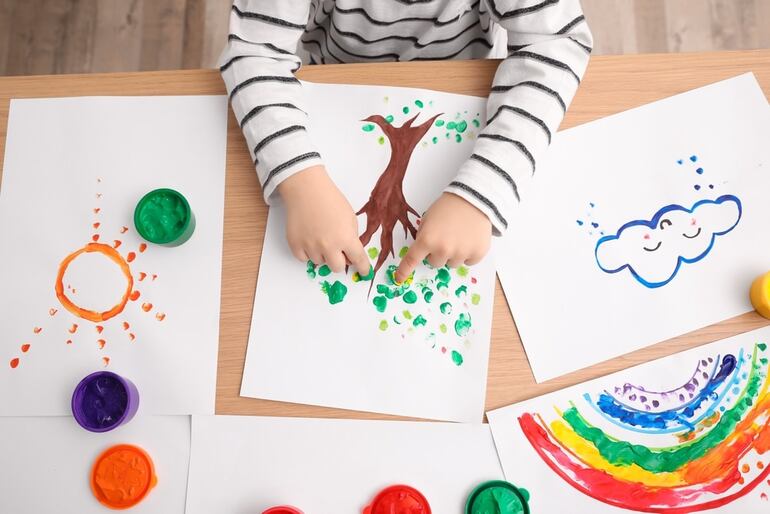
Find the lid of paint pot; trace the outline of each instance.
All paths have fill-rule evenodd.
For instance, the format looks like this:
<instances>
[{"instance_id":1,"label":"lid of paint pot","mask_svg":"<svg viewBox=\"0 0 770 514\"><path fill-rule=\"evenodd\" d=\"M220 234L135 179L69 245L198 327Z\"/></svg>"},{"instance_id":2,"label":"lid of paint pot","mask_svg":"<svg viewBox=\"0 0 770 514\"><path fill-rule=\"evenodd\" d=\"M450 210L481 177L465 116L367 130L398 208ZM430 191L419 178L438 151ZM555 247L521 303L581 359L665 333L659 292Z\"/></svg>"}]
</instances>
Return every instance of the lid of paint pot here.
<instances>
[{"instance_id":1,"label":"lid of paint pot","mask_svg":"<svg viewBox=\"0 0 770 514\"><path fill-rule=\"evenodd\" d=\"M303 512L296 508L289 506L278 506L276 507L272 507L262 513L264 514L303 514Z\"/></svg>"},{"instance_id":2,"label":"lid of paint pot","mask_svg":"<svg viewBox=\"0 0 770 514\"><path fill-rule=\"evenodd\" d=\"M430 506L426 498L417 490L407 485L396 485L385 488L377 495L369 506L364 509L364 514L382 514L401 513L401 512L413 514L431 514Z\"/></svg>"},{"instance_id":3,"label":"lid of paint pot","mask_svg":"<svg viewBox=\"0 0 770 514\"><path fill-rule=\"evenodd\" d=\"M92 432L106 432L113 429L130 420L136 412L138 407L139 397L136 387L128 380L112 372L106 371L97 371L87 376L80 381L73 392L71 403L71 407L74 418L80 426Z\"/></svg>"},{"instance_id":4,"label":"lid of paint pot","mask_svg":"<svg viewBox=\"0 0 770 514\"><path fill-rule=\"evenodd\" d=\"M528 497L528 493L524 492L511 483L500 480L495 480L482 483L474 489L467 500L465 514L529 514Z\"/></svg>"},{"instance_id":5,"label":"lid of paint pot","mask_svg":"<svg viewBox=\"0 0 770 514\"><path fill-rule=\"evenodd\" d=\"M183 237L194 225L192 211L186 198L180 192L167 188L162 188L151 191L143 196L138 203L134 212L134 224L140 236L150 242L158 244L166 244L174 242Z\"/></svg>"},{"instance_id":6,"label":"lid of paint pot","mask_svg":"<svg viewBox=\"0 0 770 514\"><path fill-rule=\"evenodd\" d=\"M153 461L145 451L137 446L123 444L111 447L98 456L92 468L90 482L92 491L97 500L106 507L113 509L128 509L140 503L157 483Z\"/></svg>"}]
</instances>

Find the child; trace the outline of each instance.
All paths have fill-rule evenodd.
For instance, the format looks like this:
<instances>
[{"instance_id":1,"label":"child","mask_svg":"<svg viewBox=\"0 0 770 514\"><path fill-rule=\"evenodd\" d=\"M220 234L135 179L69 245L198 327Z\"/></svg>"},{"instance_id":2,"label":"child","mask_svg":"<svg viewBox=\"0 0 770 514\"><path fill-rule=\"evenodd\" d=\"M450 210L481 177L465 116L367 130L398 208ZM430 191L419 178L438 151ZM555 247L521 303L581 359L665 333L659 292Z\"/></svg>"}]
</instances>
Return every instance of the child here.
<instances>
[{"instance_id":1,"label":"child","mask_svg":"<svg viewBox=\"0 0 770 514\"><path fill-rule=\"evenodd\" d=\"M297 53L301 44L309 55L309 63L371 62L505 57L496 71L487 106L488 124L479 135L470 159L459 168L457 175L423 217L417 238L399 265L396 280L404 280L425 257L435 267L477 263L488 251L492 233L502 234L516 213L516 205L575 93L588 62L593 40L578 0L235 0L231 13L229 41L221 59L221 70L234 109L254 158L266 202L278 191L287 207L287 240L295 258L326 264L335 272L341 272L349 261L361 274L369 273L369 259L358 238L356 217L349 203L329 178L305 128L307 121L301 84L293 75L302 65Z\"/></svg>"}]
</instances>

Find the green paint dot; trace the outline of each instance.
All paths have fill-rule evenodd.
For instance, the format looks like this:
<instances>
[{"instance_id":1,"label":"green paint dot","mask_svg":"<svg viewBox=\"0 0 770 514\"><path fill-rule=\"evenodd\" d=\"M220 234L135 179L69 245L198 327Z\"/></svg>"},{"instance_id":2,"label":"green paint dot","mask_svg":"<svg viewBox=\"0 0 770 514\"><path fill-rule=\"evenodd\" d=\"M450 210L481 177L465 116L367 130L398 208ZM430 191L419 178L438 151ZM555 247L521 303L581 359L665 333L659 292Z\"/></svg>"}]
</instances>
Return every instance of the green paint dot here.
<instances>
[{"instance_id":1,"label":"green paint dot","mask_svg":"<svg viewBox=\"0 0 770 514\"><path fill-rule=\"evenodd\" d=\"M463 120L463 121L460 122L456 124L456 128L457 132L462 133L467 129L467 122Z\"/></svg>"},{"instance_id":2,"label":"green paint dot","mask_svg":"<svg viewBox=\"0 0 770 514\"><path fill-rule=\"evenodd\" d=\"M410 320L412 319L412 315L410 311L406 310L405 309L402 313L403 317L408 320Z\"/></svg>"},{"instance_id":3,"label":"green paint dot","mask_svg":"<svg viewBox=\"0 0 770 514\"><path fill-rule=\"evenodd\" d=\"M410 291L406 292L403 297L403 301L408 304L414 304L417 300L417 296L415 292L410 290Z\"/></svg>"},{"instance_id":4,"label":"green paint dot","mask_svg":"<svg viewBox=\"0 0 770 514\"><path fill-rule=\"evenodd\" d=\"M415 104L418 108L422 108L424 107L424 103L420 100L415 100Z\"/></svg>"},{"instance_id":5,"label":"green paint dot","mask_svg":"<svg viewBox=\"0 0 770 514\"><path fill-rule=\"evenodd\" d=\"M346 286L337 280L331 285L325 280L322 285L322 289L328 297L330 304L335 304L339 303L343 301L348 291Z\"/></svg>"},{"instance_id":6,"label":"green paint dot","mask_svg":"<svg viewBox=\"0 0 770 514\"><path fill-rule=\"evenodd\" d=\"M367 124L362 127L362 130L366 132L370 132L374 130L375 126L372 124Z\"/></svg>"},{"instance_id":7,"label":"green paint dot","mask_svg":"<svg viewBox=\"0 0 770 514\"><path fill-rule=\"evenodd\" d=\"M476 128L480 127L480 123L478 119L474 119L473 121L472 119L472 123Z\"/></svg>"},{"instance_id":8,"label":"green paint dot","mask_svg":"<svg viewBox=\"0 0 770 514\"><path fill-rule=\"evenodd\" d=\"M425 319L424 316L420 314L420 315L416 316L413 321L413 326L417 327L420 326L425 326L427 323L426 317Z\"/></svg>"},{"instance_id":9,"label":"green paint dot","mask_svg":"<svg viewBox=\"0 0 770 514\"><path fill-rule=\"evenodd\" d=\"M382 295L383 295L388 299L392 299L396 297L395 290L383 284L378 284L376 287L377 292Z\"/></svg>"},{"instance_id":10,"label":"green paint dot","mask_svg":"<svg viewBox=\"0 0 770 514\"><path fill-rule=\"evenodd\" d=\"M757 346L761 351L765 351L767 347L768 346L764 343L761 343L757 344Z\"/></svg>"},{"instance_id":11,"label":"green paint dot","mask_svg":"<svg viewBox=\"0 0 770 514\"><path fill-rule=\"evenodd\" d=\"M439 329L443 334L447 333L447 326L443 323L439 325Z\"/></svg>"},{"instance_id":12,"label":"green paint dot","mask_svg":"<svg viewBox=\"0 0 770 514\"><path fill-rule=\"evenodd\" d=\"M462 136L460 134L456 134L455 139L457 143L463 142L462 141Z\"/></svg>"},{"instance_id":13,"label":"green paint dot","mask_svg":"<svg viewBox=\"0 0 770 514\"><path fill-rule=\"evenodd\" d=\"M318 270L318 274L323 277L327 276L331 273L331 269L326 265L322 265Z\"/></svg>"},{"instance_id":14,"label":"green paint dot","mask_svg":"<svg viewBox=\"0 0 770 514\"><path fill-rule=\"evenodd\" d=\"M451 135L448 131L445 135L445 136L448 140L451 136Z\"/></svg>"},{"instance_id":15,"label":"green paint dot","mask_svg":"<svg viewBox=\"0 0 770 514\"><path fill-rule=\"evenodd\" d=\"M469 270L468 268L464 266L461 266L457 268L456 273L457 271L458 276L462 277L466 277L468 274Z\"/></svg>"},{"instance_id":16,"label":"green paint dot","mask_svg":"<svg viewBox=\"0 0 770 514\"><path fill-rule=\"evenodd\" d=\"M437 144L438 140L438 138L434 136L432 139L433 144Z\"/></svg>"},{"instance_id":17,"label":"green paint dot","mask_svg":"<svg viewBox=\"0 0 770 514\"><path fill-rule=\"evenodd\" d=\"M378 143L381 145L383 145L385 141L385 140L384 136L380 136L378 139Z\"/></svg>"},{"instance_id":18,"label":"green paint dot","mask_svg":"<svg viewBox=\"0 0 770 514\"><path fill-rule=\"evenodd\" d=\"M393 322L398 325L402 324L401 323L398 319L398 317L394 315L393 318Z\"/></svg>"},{"instance_id":19,"label":"green paint dot","mask_svg":"<svg viewBox=\"0 0 770 514\"><path fill-rule=\"evenodd\" d=\"M435 123L434 125L438 127L440 127L444 125L445 124L444 120L438 119Z\"/></svg>"},{"instance_id":20,"label":"green paint dot","mask_svg":"<svg viewBox=\"0 0 770 514\"><path fill-rule=\"evenodd\" d=\"M405 106L402 108L402 112L405 114L408 114L410 110L411 109L407 106Z\"/></svg>"},{"instance_id":21,"label":"green paint dot","mask_svg":"<svg viewBox=\"0 0 770 514\"><path fill-rule=\"evenodd\" d=\"M451 276L449 270L445 267L441 267L438 271L435 277L435 281L440 284L447 284L451 281Z\"/></svg>"},{"instance_id":22,"label":"green paint dot","mask_svg":"<svg viewBox=\"0 0 770 514\"><path fill-rule=\"evenodd\" d=\"M394 116L392 115L387 115L385 119L387 123L391 124L394 120Z\"/></svg>"},{"instance_id":23,"label":"green paint dot","mask_svg":"<svg viewBox=\"0 0 770 514\"><path fill-rule=\"evenodd\" d=\"M455 294L458 298L462 296L463 295L467 294L467 287L466 285L462 285L455 290Z\"/></svg>"},{"instance_id":24,"label":"green paint dot","mask_svg":"<svg viewBox=\"0 0 770 514\"><path fill-rule=\"evenodd\" d=\"M454 363L458 366L462 365L463 363L463 359L462 355L458 352L454 350L453 350L451 354L451 357Z\"/></svg>"},{"instance_id":25,"label":"green paint dot","mask_svg":"<svg viewBox=\"0 0 770 514\"><path fill-rule=\"evenodd\" d=\"M768 359L763 357L759 359L760 361L763 365L767 365L768 363Z\"/></svg>"},{"instance_id":26,"label":"green paint dot","mask_svg":"<svg viewBox=\"0 0 770 514\"><path fill-rule=\"evenodd\" d=\"M447 130L454 130L456 127L456 122L452 121L449 121L446 126Z\"/></svg>"},{"instance_id":27,"label":"green paint dot","mask_svg":"<svg viewBox=\"0 0 770 514\"><path fill-rule=\"evenodd\" d=\"M375 296L372 301L377 310L377 311L381 313L385 311L387 306L387 298L384 296Z\"/></svg>"},{"instance_id":28,"label":"green paint dot","mask_svg":"<svg viewBox=\"0 0 770 514\"><path fill-rule=\"evenodd\" d=\"M454 326L456 334L461 337L465 336L468 332L472 325L471 318L469 314L465 313L461 313L456 321Z\"/></svg>"},{"instance_id":29,"label":"green paint dot","mask_svg":"<svg viewBox=\"0 0 770 514\"><path fill-rule=\"evenodd\" d=\"M445 302L440 305L440 311L444 314L451 314L452 310L452 304L449 302Z\"/></svg>"},{"instance_id":30,"label":"green paint dot","mask_svg":"<svg viewBox=\"0 0 770 514\"><path fill-rule=\"evenodd\" d=\"M405 256L409 249L409 247L405 246L401 248L399 252L399 258L403 258Z\"/></svg>"},{"instance_id":31,"label":"green paint dot","mask_svg":"<svg viewBox=\"0 0 770 514\"><path fill-rule=\"evenodd\" d=\"M368 254L370 259L376 259L379 254L379 249L375 247L370 247L367 251Z\"/></svg>"},{"instance_id":32,"label":"green paint dot","mask_svg":"<svg viewBox=\"0 0 770 514\"><path fill-rule=\"evenodd\" d=\"M307 264L306 272L309 279L315 279L316 277L316 267L314 263L310 260L309 261L308 259Z\"/></svg>"},{"instance_id":33,"label":"green paint dot","mask_svg":"<svg viewBox=\"0 0 770 514\"><path fill-rule=\"evenodd\" d=\"M424 300L426 303L430 303L434 295L435 294L431 291L429 290L425 292L424 293L424 297L423 295Z\"/></svg>"},{"instance_id":34,"label":"green paint dot","mask_svg":"<svg viewBox=\"0 0 770 514\"><path fill-rule=\"evenodd\" d=\"M477 293L473 293L471 297L471 303L474 305L478 305L480 301L481 298L479 294Z\"/></svg>"},{"instance_id":35,"label":"green paint dot","mask_svg":"<svg viewBox=\"0 0 770 514\"><path fill-rule=\"evenodd\" d=\"M379 330L384 331L386 331L388 328L388 322L385 320L381 320L379 324Z\"/></svg>"}]
</instances>

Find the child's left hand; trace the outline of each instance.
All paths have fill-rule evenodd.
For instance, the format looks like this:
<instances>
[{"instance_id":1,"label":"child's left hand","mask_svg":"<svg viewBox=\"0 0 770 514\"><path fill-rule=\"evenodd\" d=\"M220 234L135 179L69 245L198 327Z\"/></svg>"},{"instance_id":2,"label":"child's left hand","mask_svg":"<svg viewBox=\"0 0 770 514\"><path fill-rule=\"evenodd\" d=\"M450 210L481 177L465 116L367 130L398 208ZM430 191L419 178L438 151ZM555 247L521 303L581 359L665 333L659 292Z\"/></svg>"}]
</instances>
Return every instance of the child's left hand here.
<instances>
[{"instance_id":1,"label":"child's left hand","mask_svg":"<svg viewBox=\"0 0 770 514\"><path fill-rule=\"evenodd\" d=\"M416 267L426 258L433 267L441 267L447 264L453 268L463 264L472 265L478 263L487 253L491 244L492 226L487 216L461 197L450 193L443 193L434 203L422 218L416 240L403 258L395 275L396 280L400 282L409 277Z\"/></svg>"}]
</instances>

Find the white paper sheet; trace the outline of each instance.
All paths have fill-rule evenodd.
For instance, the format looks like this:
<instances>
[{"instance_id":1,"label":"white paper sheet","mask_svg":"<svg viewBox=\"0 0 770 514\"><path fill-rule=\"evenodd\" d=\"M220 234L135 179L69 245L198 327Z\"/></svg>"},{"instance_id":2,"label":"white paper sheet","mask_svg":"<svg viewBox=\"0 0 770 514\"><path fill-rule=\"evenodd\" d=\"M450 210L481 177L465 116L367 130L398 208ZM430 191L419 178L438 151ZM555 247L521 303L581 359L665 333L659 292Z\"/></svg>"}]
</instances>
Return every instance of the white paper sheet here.
<instances>
[{"instance_id":1,"label":"white paper sheet","mask_svg":"<svg viewBox=\"0 0 770 514\"><path fill-rule=\"evenodd\" d=\"M0 512L11 514L37 514L45 512L75 512L79 514L102 513L110 511L96 500L90 488L90 474L95 459L112 445L129 444L143 448L152 459L159 482L141 502L129 510L137 514L148 513L184 514L190 445L190 416L139 416L126 425L107 433L96 434L85 431L70 417L49 417L0 417L0 453L2 457L0 468Z\"/></svg>"},{"instance_id":2,"label":"white paper sheet","mask_svg":"<svg viewBox=\"0 0 770 514\"><path fill-rule=\"evenodd\" d=\"M732 513L766 512L770 490L770 397L768 369L770 326L700 347L573 387L487 413L506 479L531 492L531 512L555 512L569 504L569 513L658 512L698 512L712 508ZM575 419L582 420L583 428L576 428ZM625 446L625 442L638 445L632 449Z\"/></svg>"},{"instance_id":3,"label":"white paper sheet","mask_svg":"<svg viewBox=\"0 0 770 514\"><path fill-rule=\"evenodd\" d=\"M311 514L360 513L383 488L396 484L410 485L422 493L436 513L460 513L471 490L481 482L501 478L502 474L488 425L435 423L223 416L194 416L190 476L188 487L187 514L207 514L212 512L259 513L270 507L289 504Z\"/></svg>"},{"instance_id":4,"label":"white paper sheet","mask_svg":"<svg viewBox=\"0 0 770 514\"><path fill-rule=\"evenodd\" d=\"M141 393L140 412L156 414L213 413L218 341L226 137L226 99L220 96L188 97L117 97L16 100L11 101L0 201L0 323L0 415L61 415L69 413L69 402L74 386L88 373L105 367L132 379ZM129 300L119 314L99 324L74 315L56 298L55 285L60 264L66 257L91 242L98 233L98 244L114 247L133 277L132 293L139 290L137 301ZM149 245L143 253L133 223L133 209L144 194L158 187L170 187L185 194L197 219L193 237L182 246L171 248ZM104 310L119 303L128 282L117 265L102 253L81 253L65 270L63 291L82 307Z\"/></svg>"},{"instance_id":5,"label":"white paper sheet","mask_svg":"<svg viewBox=\"0 0 770 514\"><path fill-rule=\"evenodd\" d=\"M538 165L537 176L503 242L497 264L500 279L537 381L543 381L752 310L747 293L752 280L766 271L770 260L770 245L757 244L770 238L770 202L766 201L770 190L770 108L753 76L747 74L558 133L546 158ZM609 240L625 225L631 222L618 241Z\"/></svg>"},{"instance_id":6,"label":"white paper sheet","mask_svg":"<svg viewBox=\"0 0 770 514\"><path fill-rule=\"evenodd\" d=\"M462 275L453 269L448 287L436 288L438 270L418 268L413 286L416 303L403 301L408 295L388 300L374 288L368 296L371 281L353 282L349 274L308 277L305 264L294 260L285 240L285 212L280 205L270 210L257 288L241 394L245 396L452 421L481 421L483 414L495 273L490 257ZM387 140L374 123L360 121L374 114L394 116L393 127L418 114L414 127L441 113L442 126L433 125L412 153L403 186L406 201L420 214L428 208L472 151L473 139L484 116L484 99L414 89L305 84L311 120L309 131L333 178L356 211L362 207L392 155ZM376 284L386 284L386 267L399 263L398 255L407 242L401 224L393 230L395 258L387 260L375 278ZM349 293L341 303L332 304L322 290L323 282L344 284ZM380 229L365 248L380 248ZM386 312L379 312L373 302L387 300ZM360 215L360 233L364 232L367 217ZM451 312L441 312L443 303L451 303ZM428 290L434 295L428 304L424 300ZM427 290L415 285L427 279ZM462 327L468 315L473 326Z\"/></svg>"}]
</instances>

